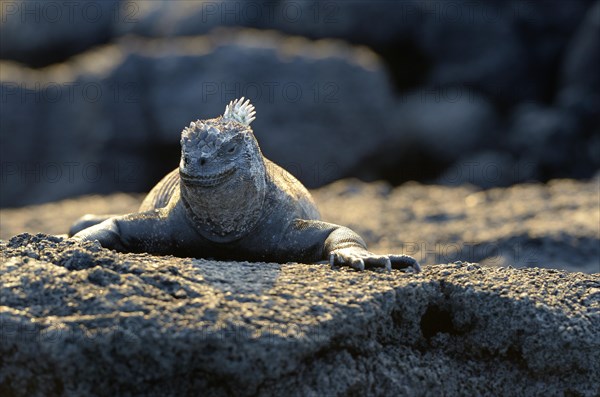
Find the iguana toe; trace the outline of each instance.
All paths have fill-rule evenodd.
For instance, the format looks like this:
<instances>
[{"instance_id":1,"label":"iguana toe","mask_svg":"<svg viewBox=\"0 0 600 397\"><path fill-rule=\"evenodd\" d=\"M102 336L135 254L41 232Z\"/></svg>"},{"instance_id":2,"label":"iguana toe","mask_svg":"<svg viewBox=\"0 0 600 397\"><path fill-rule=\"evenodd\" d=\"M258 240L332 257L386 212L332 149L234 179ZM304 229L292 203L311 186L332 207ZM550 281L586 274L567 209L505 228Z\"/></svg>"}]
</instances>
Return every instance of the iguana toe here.
<instances>
[{"instance_id":1,"label":"iguana toe","mask_svg":"<svg viewBox=\"0 0 600 397\"><path fill-rule=\"evenodd\" d=\"M332 266L341 265L349 266L360 271L366 268L383 268L389 271L393 268L405 268L410 266L416 271L421 271L418 262L412 257L405 255L378 255L368 251L360 247L347 247L332 252L330 256L330 263Z\"/></svg>"}]
</instances>

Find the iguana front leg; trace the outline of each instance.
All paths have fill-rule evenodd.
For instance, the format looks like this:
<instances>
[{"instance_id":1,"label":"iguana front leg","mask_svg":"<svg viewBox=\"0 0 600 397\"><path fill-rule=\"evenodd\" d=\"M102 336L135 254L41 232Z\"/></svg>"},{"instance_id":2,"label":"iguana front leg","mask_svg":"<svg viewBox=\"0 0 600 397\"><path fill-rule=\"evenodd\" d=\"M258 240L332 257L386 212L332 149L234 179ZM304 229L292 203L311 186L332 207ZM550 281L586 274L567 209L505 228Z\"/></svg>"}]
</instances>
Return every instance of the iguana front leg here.
<instances>
[{"instance_id":1,"label":"iguana front leg","mask_svg":"<svg viewBox=\"0 0 600 397\"><path fill-rule=\"evenodd\" d=\"M135 213L119 216L109 218L102 222L82 230L75 234L72 238L76 240L85 241L91 241L98 240L103 247L116 250L122 252L145 252L157 254L166 254L172 251L173 245L171 229L168 225L169 221L167 212L162 209L158 209L139 213Z\"/></svg>"},{"instance_id":2,"label":"iguana front leg","mask_svg":"<svg viewBox=\"0 0 600 397\"><path fill-rule=\"evenodd\" d=\"M412 257L405 255L378 255L367 250L366 243L357 233L346 227L320 221L298 219L293 222L286 239L294 245L305 248L301 250L301 256L323 260L329 260L331 265L347 265L357 270L363 270L367 267L382 267L386 269L411 267L417 272L421 270L418 262Z\"/></svg>"},{"instance_id":3,"label":"iguana front leg","mask_svg":"<svg viewBox=\"0 0 600 397\"><path fill-rule=\"evenodd\" d=\"M119 214L103 215L86 214L73 223L68 232L68 236L71 237L83 230L93 226L102 222L108 219L119 216L121 215Z\"/></svg>"}]
</instances>

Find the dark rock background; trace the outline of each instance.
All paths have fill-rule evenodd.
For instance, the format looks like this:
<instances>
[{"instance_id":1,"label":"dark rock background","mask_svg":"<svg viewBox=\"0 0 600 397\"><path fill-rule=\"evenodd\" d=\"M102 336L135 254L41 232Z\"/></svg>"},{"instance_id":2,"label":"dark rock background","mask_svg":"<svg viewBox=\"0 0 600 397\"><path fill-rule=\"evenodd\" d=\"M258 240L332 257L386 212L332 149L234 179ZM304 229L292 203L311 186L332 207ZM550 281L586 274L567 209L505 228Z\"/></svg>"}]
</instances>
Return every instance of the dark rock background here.
<instances>
[{"instance_id":1,"label":"dark rock background","mask_svg":"<svg viewBox=\"0 0 600 397\"><path fill-rule=\"evenodd\" d=\"M559 177L588 178L600 167L600 97L599 66L600 2L583 0L538 2L422 1L291 1L57 2L4 2L0 24L0 111L1 175L0 206L19 206L93 192L146 191L177 163L179 131L191 120L219 115L231 98L246 95L257 106L258 116L253 126L265 154L294 173L309 187L317 187L343 177L353 176L368 180L383 179L393 184L414 180L451 184L472 183L484 187L505 186L524 181Z\"/></svg>"}]
</instances>

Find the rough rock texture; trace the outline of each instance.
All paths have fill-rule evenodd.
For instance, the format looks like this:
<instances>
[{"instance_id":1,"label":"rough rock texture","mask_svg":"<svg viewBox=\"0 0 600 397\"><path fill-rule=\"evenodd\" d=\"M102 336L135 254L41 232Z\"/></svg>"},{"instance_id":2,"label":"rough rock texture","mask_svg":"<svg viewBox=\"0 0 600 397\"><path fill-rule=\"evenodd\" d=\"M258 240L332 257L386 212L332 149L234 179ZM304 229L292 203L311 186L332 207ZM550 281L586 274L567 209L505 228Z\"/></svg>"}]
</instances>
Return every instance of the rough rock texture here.
<instances>
[{"instance_id":1,"label":"rough rock texture","mask_svg":"<svg viewBox=\"0 0 600 397\"><path fill-rule=\"evenodd\" d=\"M511 187L482 190L469 185L455 186L430 186L412 183L393 188L384 183L367 184L354 180L341 181L311 192L325 220L349 227L359 233L375 253L395 252L411 255L424 264L448 263L459 260L477 262L487 266L546 267L600 274L600 178L587 182L557 180L544 184L524 184ZM7 239L14 235L25 232L60 234L66 233L72 222L85 213L128 213L136 210L143 197L120 194L105 197L91 196L42 205L2 211L0 215L0 238ZM456 172L448 176L448 183L458 178ZM459 170L463 172L480 172L480 168ZM487 177L496 177L495 170L491 168Z\"/></svg>"},{"instance_id":2,"label":"rough rock texture","mask_svg":"<svg viewBox=\"0 0 600 397\"><path fill-rule=\"evenodd\" d=\"M51 395L306 395L597 395L600 391L600 276L540 269L484 268L468 263L429 266L419 275L400 272L333 270L327 265L240 263L116 253L89 242L81 245L52 236L23 234L1 243L2 255L0 302L0 392L4 395L42 396Z\"/></svg>"}]
</instances>

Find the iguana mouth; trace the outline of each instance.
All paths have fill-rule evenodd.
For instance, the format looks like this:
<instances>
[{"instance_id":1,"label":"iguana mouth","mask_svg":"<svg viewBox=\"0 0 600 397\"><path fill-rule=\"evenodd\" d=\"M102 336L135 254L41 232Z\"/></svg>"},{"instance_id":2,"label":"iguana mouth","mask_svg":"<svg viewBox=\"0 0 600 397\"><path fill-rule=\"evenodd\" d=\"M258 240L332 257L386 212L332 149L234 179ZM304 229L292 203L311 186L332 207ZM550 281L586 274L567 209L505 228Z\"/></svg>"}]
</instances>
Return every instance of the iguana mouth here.
<instances>
[{"instance_id":1,"label":"iguana mouth","mask_svg":"<svg viewBox=\"0 0 600 397\"><path fill-rule=\"evenodd\" d=\"M206 175L190 175L185 173L180 170L180 178L185 184L198 186L205 187L212 187L218 185L222 183L230 177L237 169L233 167L222 172L214 174Z\"/></svg>"}]
</instances>

